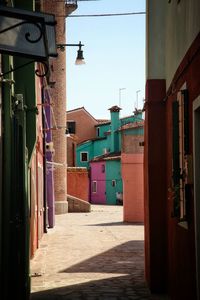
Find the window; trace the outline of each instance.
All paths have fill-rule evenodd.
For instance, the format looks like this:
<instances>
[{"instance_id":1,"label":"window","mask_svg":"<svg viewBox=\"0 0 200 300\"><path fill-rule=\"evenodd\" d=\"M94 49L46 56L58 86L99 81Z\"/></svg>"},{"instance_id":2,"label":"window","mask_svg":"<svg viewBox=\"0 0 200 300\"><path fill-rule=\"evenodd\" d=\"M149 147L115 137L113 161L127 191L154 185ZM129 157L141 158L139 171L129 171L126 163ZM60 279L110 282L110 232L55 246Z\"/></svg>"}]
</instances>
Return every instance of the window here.
<instances>
[{"instance_id":1,"label":"window","mask_svg":"<svg viewBox=\"0 0 200 300\"><path fill-rule=\"evenodd\" d=\"M181 90L177 96L177 100L173 102L172 111L172 116L173 132L172 136L173 156L173 165L172 163L173 171L173 176L172 174L173 182L173 215L174 217L178 217L182 221L187 220L187 209L186 205L187 201L187 197L189 189L189 177L188 173L189 155L189 130L188 107L188 94L187 90Z\"/></svg>"},{"instance_id":2,"label":"window","mask_svg":"<svg viewBox=\"0 0 200 300\"><path fill-rule=\"evenodd\" d=\"M76 122L74 121L68 121L67 123L68 133L71 134L75 134L76 132Z\"/></svg>"},{"instance_id":3,"label":"window","mask_svg":"<svg viewBox=\"0 0 200 300\"><path fill-rule=\"evenodd\" d=\"M92 193L97 193L97 181L92 181Z\"/></svg>"},{"instance_id":4,"label":"window","mask_svg":"<svg viewBox=\"0 0 200 300\"><path fill-rule=\"evenodd\" d=\"M88 162L88 152L81 152L80 154L81 158L80 156L81 159L81 162Z\"/></svg>"},{"instance_id":5,"label":"window","mask_svg":"<svg viewBox=\"0 0 200 300\"><path fill-rule=\"evenodd\" d=\"M102 163L101 168L102 173L105 173L105 165L103 164Z\"/></svg>"},{"instance_id":6,"label":"window","mask_svg":"<svg viewBox=\"0 0 200 300\"><path fill-rule=\"evenodd\" d=\"M116 180L112 180L112 187L115 187L116 185Z\"/></svg>"},{"instance_id":7,"label":"window","mask_svg":"<svg viewBox=\"0 0 200 300\"><path fill-rule=\"evenodd\" d=\"M96 130L97 137L101 136L100 135L100 127L97 127Z\"/></svg>"}]
</instances>

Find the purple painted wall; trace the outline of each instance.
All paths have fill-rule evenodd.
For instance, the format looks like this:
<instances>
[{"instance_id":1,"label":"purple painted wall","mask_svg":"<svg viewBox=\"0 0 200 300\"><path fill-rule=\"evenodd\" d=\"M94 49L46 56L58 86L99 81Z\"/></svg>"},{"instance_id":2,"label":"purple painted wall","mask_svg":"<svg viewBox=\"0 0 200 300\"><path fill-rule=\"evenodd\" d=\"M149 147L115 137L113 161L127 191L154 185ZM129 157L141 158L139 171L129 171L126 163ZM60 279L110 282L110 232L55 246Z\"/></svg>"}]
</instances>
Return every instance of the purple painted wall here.
<instances>
[{"instance_id":1,"label":"purple painted wall","mask_svg":"<svg viewBox=\"0 0 200 300\"><path fill-rule=\"evenodd\" d=\"M48 209L48 224L49 228L53 228L55 224L55 202L54 189L53 168L53 164L51 164L53 160L52 157L52 153L53 152L45 150L46 162L46 193ZM45 131L46 143L48 143L52 142L52 133L51 129L52 125L51 119L52 121L51 105L51 101L50 99L48 90L44 90L44 100L45 104L43 108L43 110L45 121Z\"/></svg>"},{"instance_id":2,"label":"purple painted wall","mask_svg":"<svg viewBox=\"0 0 200 300\"><path fill-rule=\"evenodd\" d=\"M106 167L105 162L101 161L103 162L94 162L90 163L91 171L91 203L96 204L106 204L106 174L105 169ZM94 185L96 185L96 191L94 191ZM96 183L96 184L94 183L95 181Z\"/></svg>"}]
</instances>

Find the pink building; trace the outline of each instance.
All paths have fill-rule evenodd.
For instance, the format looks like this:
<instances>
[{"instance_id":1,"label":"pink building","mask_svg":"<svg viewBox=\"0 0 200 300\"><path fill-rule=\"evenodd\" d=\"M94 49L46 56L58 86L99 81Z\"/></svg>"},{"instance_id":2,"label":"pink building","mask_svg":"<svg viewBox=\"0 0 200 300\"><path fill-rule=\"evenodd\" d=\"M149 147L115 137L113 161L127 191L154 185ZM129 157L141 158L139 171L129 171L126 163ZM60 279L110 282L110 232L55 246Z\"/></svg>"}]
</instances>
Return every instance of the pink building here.
<instances>
[{"instance_id":1,"label":"pink building","mask_svg":"<svg viewBox=\"0 0 200 300\"><path fill-rule=\"evenodd\" d=\"M91 165L91 202L94 204L106 204L106 193L105 195L106 189L106 171L105 173L106 162L102 161L97 161L99 162L92 162Z\"/></svg>"},{"instance_id":2,"label":"pink building","mask_svg":"<svg viewBox=\"0 0 200 300\"><path fill-rule=\"evenodd\" d=\"M122 153L121 158L122 169L123 187L123 206L124 204L123 217L124 221L129 222L144 222L144 205L143 182L143 154L130 154Z\"/></svg>"},{"instance_id":3,"label":"pink building","mask_svg":"<svg viewBox=\"0 0 200 300\"><path fill-rule=\"evenodd\" d=\"M123 214L124 221L129 222L144 222L144 195L143 191L144 187L143 178L143 137L143 127L144 123L143 121L137 124L133 123L121 127L122 133L122 143L121 166L122 170L123 190L123 203L124 207Z\"/></svg>"}]
</instances>

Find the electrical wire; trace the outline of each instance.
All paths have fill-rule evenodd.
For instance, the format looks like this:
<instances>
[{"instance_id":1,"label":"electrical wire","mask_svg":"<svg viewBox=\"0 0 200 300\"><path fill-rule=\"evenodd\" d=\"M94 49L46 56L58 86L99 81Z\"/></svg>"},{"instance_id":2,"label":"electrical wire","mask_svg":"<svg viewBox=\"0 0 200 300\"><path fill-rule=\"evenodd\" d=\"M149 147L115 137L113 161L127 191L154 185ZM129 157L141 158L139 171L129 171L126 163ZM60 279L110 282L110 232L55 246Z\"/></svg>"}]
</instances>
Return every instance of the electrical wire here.
<instances>
[{"instance_id":1,"label":"electrical wire","mask_svg":"<svg viewBox=\"0 0 200 300\"><path fill-rule=\"evenodd\" d=\"M80 17L105 17L118 16L122 16L137 15L144 15L147 13L145 12L128 12L126 13L116 13L100 14L96 14L80 15L68 15L67 18Z\"/></svg>"}]
</instances>

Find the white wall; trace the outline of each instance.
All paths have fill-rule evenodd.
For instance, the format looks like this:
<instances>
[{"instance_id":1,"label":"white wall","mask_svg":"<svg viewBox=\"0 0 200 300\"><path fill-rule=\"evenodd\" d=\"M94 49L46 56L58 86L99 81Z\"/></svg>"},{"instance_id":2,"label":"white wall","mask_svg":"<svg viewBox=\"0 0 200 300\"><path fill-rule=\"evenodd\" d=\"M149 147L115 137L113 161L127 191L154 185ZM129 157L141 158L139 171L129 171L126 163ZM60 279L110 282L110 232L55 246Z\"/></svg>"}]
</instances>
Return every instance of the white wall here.
<instances>
[{"instance_id":1,"label":"white wall","mask_svg":"<svg viewBox=\"0 0 200 300\"><path fill-rule=\"evenodd\" d=\"M166 79L167 87L169 87L175 72L188 49L200 30L200 0L180 0L180 3L176 0L171 0L171 3L168 3L168 0L146 0L147 13L146 34L146 79Z\"/></svg>"},{"instance_id":2,"label":"white wall","mask_svg":"<svg viewBox=\"0 0 200 300\"><path fill-rule=\"evenodd\" d=\"M167 88L172 80L172 78L182 59L185 55L188 49L200 30L200 0L181 0L179 4L177 4L177 0L171 0L171 3L167 5L166 16L166 38L165 42L166 56L165 58L167 62L166 65L166 72Z\"/></svg>"}]
</instances>

